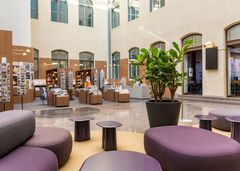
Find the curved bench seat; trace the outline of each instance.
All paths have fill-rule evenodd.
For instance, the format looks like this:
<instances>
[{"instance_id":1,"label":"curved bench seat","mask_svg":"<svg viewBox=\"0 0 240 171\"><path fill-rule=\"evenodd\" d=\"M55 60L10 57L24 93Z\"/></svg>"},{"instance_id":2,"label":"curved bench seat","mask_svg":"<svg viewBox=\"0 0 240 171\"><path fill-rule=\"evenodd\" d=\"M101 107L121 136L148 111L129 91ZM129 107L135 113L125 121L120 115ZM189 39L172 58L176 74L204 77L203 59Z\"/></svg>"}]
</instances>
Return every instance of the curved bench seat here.
<instances>
[{"instance_id":1,"label":"curved bench seat","mask_svg":"<svg viewBox=\"0 0 240 171\"><path fill-rule=\"evenodd\" d=\"M54 153L49 150L41 148L25 147L19 147L4 157L0 159L0 170L3 171L58 171L58 164L57 159Z\"/></svg>"},{"instance_id":2,"label":"curved bench seat","mask_svg":"<svg viewBox=\"0 0 240 171\"><path fill-rule=\"evenodd\" d=\"M205 130L197 128L177 126L168 126L166 127L159 127L150 129L145 133L144 140L144 144L146 153L155 158L159 161L164 171L224 171L228 170L235 171L240 171L240 144L234 140L224 136Z\"/></svg>"},{"instance_id":3,"label":"curved bench seat","mask_svg":"<svg viewBox=\"0 0 240 171\"><path fill-rule=\"evenodd\" d=\"M59 167L63 166L69 158L70 155L72 150L72 137L69 131L61 128L47 127L36 127L35 133L34 134L32 138L28 140L25 144L25 146L32 147L36 147L45 148L52 151L57 157Z\"/></svg>"}]
</instances>

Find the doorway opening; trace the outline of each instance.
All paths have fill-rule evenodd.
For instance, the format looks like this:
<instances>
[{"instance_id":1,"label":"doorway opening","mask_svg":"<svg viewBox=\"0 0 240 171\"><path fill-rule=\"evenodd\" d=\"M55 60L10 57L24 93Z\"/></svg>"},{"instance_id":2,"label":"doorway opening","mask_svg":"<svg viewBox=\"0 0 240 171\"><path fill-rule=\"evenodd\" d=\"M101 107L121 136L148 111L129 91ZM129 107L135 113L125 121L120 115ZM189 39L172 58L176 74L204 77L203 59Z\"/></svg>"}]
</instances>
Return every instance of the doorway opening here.
<instances>
[{"instance_id":1,"label":"doorway opening","mask_svg":"<svg viewBox=\"0 0 240 171\"><path fill-rule=\"evenodd\" d=\"M185 71L187 74L185 81L185 94L202 94L202 51L200 50L196 50L198 51L194 51L188 52L185 56Z\"/></svg>"}]
</instances>

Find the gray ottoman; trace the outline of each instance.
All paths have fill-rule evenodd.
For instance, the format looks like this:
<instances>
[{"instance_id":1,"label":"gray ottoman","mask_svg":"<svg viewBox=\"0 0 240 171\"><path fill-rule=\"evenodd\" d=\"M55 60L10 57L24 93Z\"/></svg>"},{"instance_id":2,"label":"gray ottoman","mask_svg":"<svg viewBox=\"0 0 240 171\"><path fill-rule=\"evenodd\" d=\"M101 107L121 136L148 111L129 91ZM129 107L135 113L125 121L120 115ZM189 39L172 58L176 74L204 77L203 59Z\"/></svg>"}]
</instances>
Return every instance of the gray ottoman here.
<instances>
[{"instance_id":1,"label":"gray ottoman","mask_svg":"<svg viewBox=\"0 0 240 171\"><path fill-rule=\"evenodd\" d=\"M69 157L71 153L72 149L72 137L69 131L66 130L61 128L43 127L37 127L33 137L26 142L25 145L25 146L32 147L38 147L45 148L50 150L57 156L59 168L65 164Z\"/></svg>"},{"instance_id":2,"label":"gray ottoman","mask_svg":"<svg viewBox=\"0 0 240 171\"><path fill-rule=\"evenodd\" d=\"M19 147L19 148L13 151L4 157L0 159L0 170L3 171L58 171L58 164L56 156L50 151L46 149L41 148L25 147Z\"/></svg>"},{"instance_id":3,"label":"gray ottoman","mask_svg":"<svg viewBox=\"0 0 240 171\"><path fill-rule=\"evenodd\" d=\"M151 156L157 159L160 163L164 171L229 171L240 171L240 144L234 140L224 136L203 129L188 127L172 126L163 127L153 128L145 132L144 139L144 145L146 153Z\"/></svg>"},{"instance_id":4,"label":"gray ottoman","mask_svg":"<svg viewBox=\"0 0 240 171\"><path fill-rule=\"evenodd\" d=\"M214 116L218 118L218 119L213 121L212 124L213 127L224 131L230 131L230 127L231 123L225 119L226 117L231 116L240 116L240 110L236 109L215 109L217 110L213 110L208 113L208 115Z\"/></svg>"}]
</instances>

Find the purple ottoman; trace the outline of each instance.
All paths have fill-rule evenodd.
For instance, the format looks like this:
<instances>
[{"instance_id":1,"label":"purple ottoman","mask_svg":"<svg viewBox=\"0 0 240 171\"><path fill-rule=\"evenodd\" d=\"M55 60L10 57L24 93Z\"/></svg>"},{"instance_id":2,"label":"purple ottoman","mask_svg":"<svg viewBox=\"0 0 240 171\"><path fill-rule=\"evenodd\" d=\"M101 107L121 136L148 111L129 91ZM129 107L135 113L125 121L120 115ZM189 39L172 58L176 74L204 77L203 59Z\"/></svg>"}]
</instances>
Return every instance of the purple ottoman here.
<instances>
[{"instance_id":1,"label":"purple ottoman","mask_svg":"<svg viewBox=\"0 0 240 171\"><path fill-rule=\"evenodd\" d=\"M32 147L38 147L45 148L52 151L57 157L59 167L63 166L69 158L70 155L72 150L72 137L69 131L61 128L47 127L37 127L34 134L32 138L28 140L25 144L25 146Z\"/></svg>"},{"instance_id":2,"label":"purple ottoman","mask_svg":"<svg viewBox=\"0 0 240 171\"><path fill-rule=\"evenodd\" d=\"M4 157L0 159L0 170L3 171L58 171L58 163L55 154L50 151L46 149L29 147L19 147L19 148L10 153Z\"/></svg>"},{"instance_id":3,"label":"purple ottoman","mask_svg":"<svg viewBox=\"0 0 240 171\"><path fill-rule=\"evenodd\" d=\"M228 121L224 118L231 116L240 116L240 110L236 109L215 109L217 110L213 110L208 113L208 115L217 117L218 119L212 122L212 126L215 128L225 131L230 131L231 124L232 123Z\"/></svg>"},{"instance_id":4,"label":"purple ottoman","mask_svg":"<svg viewBox=\"0 0 240 171\"><path fill-rule=\"evenodd\" d=\"M168 126L166 127L159 127L150 129L145 132L144 139L144 144L146 153L151 156L157 159L160 163L164 171L229 171L227 170L236 171L240 171L240 144L234 140L224 136L205 130L197 128L176 126Z\"/></svg>"}]
</instances>

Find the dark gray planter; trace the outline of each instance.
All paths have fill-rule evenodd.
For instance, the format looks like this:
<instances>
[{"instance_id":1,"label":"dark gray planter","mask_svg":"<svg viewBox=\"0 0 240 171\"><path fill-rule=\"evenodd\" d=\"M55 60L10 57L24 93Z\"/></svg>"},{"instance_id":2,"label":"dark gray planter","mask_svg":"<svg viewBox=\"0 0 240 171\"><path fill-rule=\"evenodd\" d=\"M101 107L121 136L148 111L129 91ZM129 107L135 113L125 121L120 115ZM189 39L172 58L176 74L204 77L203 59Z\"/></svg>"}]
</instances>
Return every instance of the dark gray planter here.
<instances>
[{"instance_id":1,"label":"dark gray planter","mask_svg":"<svg viewBox=\"0 0 240 171\"><path fill-rule=\"evenodd\" d=\"M155 127L173 125L177 125L178 123L180 110L181 106L181 102L178 101L172 102L168 100L163 100L163 102L156 102L153 100L148 100L150 101L146 101L147 112L148 114L149 124L151 128Z\"/></svg>"}]
</instances>

